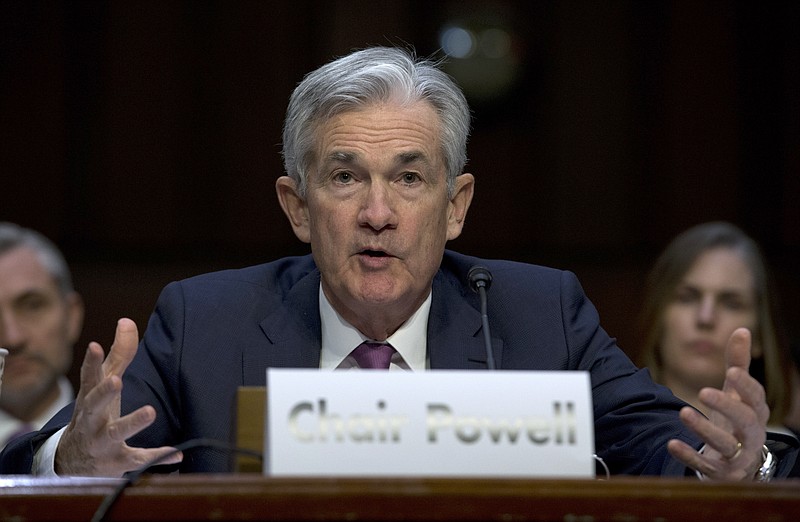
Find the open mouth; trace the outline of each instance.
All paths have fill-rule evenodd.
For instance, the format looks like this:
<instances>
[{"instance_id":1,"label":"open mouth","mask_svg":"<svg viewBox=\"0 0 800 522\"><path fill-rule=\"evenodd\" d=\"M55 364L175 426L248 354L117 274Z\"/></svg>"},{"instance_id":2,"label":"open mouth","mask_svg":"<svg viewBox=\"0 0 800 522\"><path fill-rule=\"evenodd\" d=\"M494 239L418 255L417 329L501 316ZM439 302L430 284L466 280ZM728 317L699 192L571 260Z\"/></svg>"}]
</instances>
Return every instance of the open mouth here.
<instances>
[{"instance_id":1,"label":"open mouth","mask_svg":"<svg viewBox=\"0 0 800 522\"><path fill-rule=\"evenodd\" d=\"M365 250L360 253L364 255L371 257L387 257L388 255L387 253L383 251L373 250Z\"/></svg>"}]
</instances>

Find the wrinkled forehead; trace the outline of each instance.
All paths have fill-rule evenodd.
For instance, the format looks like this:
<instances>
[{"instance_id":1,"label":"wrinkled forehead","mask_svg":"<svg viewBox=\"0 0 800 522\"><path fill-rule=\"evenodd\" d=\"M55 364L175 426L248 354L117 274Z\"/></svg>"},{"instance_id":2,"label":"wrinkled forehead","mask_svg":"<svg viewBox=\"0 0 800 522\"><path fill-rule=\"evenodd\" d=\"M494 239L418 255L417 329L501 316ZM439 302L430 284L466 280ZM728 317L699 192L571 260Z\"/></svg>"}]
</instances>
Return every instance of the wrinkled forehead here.
<instances>
[{"instance_id":1,"label":"wrinkled forehead","mask_svg":"<svg viewBox=\"0 0 800 522\"><path fill-rule=\"evenodd\" d=\"M433 164L444 164L444 157L441 142L441 122L435 109L428 102L415 102L410 104L376 103L339 113L316 123L313 134L314 138L313 160L324 160L332 154L344 155L351 154L375 154L402 155L408 158L421 157Z\"/></svg>"}]
</instances>

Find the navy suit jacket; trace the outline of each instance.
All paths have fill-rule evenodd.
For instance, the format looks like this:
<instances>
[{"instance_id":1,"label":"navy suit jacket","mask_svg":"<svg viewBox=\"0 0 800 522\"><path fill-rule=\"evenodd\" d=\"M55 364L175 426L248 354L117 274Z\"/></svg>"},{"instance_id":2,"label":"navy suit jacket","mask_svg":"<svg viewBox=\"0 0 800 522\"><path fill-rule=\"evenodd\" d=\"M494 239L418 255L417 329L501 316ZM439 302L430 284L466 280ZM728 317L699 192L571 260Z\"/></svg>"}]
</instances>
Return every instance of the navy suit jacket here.
<instances>
[{"instance_id":1,"label":"navy suit jacket","mask_svg":"<svg viewBox=\"0 0 800 522\"><path fill-rule=\"evenodd\" d=\"M432 369L487 369L482 335L479 297L467 285L467 273L474 264L487 267L493 276L489 299L489 313L495 361L499 370L584 370L590 372L595 422L596 451L615 474L684 474L685 468L669 456L665 445L670 438L680 438L698 447L700 443L679 423L678 410L684 405L664 387L654 384L646 370L637 369L600 326L598 315L572 273L523 263L478 259L447 250L434 280L428 327L429 362ZM123 378L122 413L126 413L148 403L157 409L155 424L128 440L132 446L149 447L173 445L199 437L233 441L233 415L237 386L264 386L266 367L319 367L321 341L319 307L320 274L311 256L285 258L258 266L206 274L167 285L160 296L135 357ZM8 446L0 460L1 473L29 473L34 452L45 438L69 422L72 406L66 407L41 430ZM213 472L230 470L231 456L215 449L185 451L181 472ZM536 397L514 397L522 402Z\"/></svg>"}]
</instances>

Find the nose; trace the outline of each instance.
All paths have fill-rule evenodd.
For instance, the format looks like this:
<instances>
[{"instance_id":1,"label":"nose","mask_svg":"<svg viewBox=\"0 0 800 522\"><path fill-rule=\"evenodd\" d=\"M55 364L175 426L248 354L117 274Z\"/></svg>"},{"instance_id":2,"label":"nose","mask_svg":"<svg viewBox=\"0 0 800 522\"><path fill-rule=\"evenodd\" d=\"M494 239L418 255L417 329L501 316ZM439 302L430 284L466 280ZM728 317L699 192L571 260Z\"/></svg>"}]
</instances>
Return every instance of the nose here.
<instances>
[{"instance_id":1,"label":"nose","mask_svg":"<svg viewBox=\"0 0 800 522\"><path fill-rule=\"evenodd\" d=\"M367 186L365 193L363 202L359 214L359 225L371 228L377 232L386 228L394 228L397 224L392 195L391 190L386 184L380 181L371 181Z\"/></svg>"},{"instance_id":2,"label":"nose","mask_svg":"<svg viewBox=\"0 0 800 522\"><path fill-rule=\"evenodd\" d=\"M703 328L711 328L715 325L716 317L716 306L713 297L708 296L702 298L700 301L696 311L696 319L698 327Z\"/></svg>"}]
</instances>

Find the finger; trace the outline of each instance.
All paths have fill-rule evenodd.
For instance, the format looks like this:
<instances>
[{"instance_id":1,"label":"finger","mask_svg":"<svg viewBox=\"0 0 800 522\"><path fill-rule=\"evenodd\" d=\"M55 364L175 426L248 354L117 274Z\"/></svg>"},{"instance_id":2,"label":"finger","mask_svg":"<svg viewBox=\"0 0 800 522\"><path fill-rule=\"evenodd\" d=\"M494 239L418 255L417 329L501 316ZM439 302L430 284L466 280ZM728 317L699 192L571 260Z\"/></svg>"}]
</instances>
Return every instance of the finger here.
<instances>
[{"instance_id":1,"label":"finger","mask_svg":"<svg viewBox=\"0 0 800 522\"><path fill-rule=\"evenodd\" d=\"M152 406L146 405L108 424L107 429L108 436L114 440L122 442L135 435L152 424L156 418L156 414L155 410Z\"/></svg>"},{"instance_id":2,"label":"finger","mask_svg":"<svg viewBox=\"0 0 800 522\"><path fill-rule=\"evenodd\" d=\"M671 440L668 444L668 450L672 456L679 460L685 465L712 479L739 480L753 475L758 464L757 460L760 456L760 450L763 439L760 443L756 433L751 433L740 441L734 435L719 427L690 407L684 407L680 413L681 421L704 442L705 446L702 455L694 448L679 440Z\"/></svg>"},{"instance_id":3,"label":"finger","mask_svg":"<svg viewBox=\"0 0 800 522\"><path fill-rule=\"evenodd\" d=\"M681 440L673 439L668 442L667 447L670 454L686 466L692 469L708 475L714 471L704 460L701 454L694 448Z\"/></svg>"},{"instance_id":4,"label":"finger","mask_svg":"<svg viewBox=\"0 0 800 522\"><path fill-rule=\"evenodd\" d=\"M701 473L708 478L720 480L734 480L738 481L750 476L748 471L739 465L735 465L725 459L715 458L711 458L706 454L701 454L694 448L684 442L677 439L673 439L668 442L667 447L669 453L686 466Z\"/></svg>"},{"instance_id":5,"label":"finger","mask_svg":"<svg viewBox=\"0 0 800 522\"><path fill-rule=\"evenodd\" d=\"M696 435L702 440L710 450L715 451L720 455L733 455L737 450L739 441L733 433L716 425L697 411L690 407L685 407L679 412L680 420ZM718 393L720 391L711 389Z\"/></svg>"},{"instance_id":6,"label":"finger","mask_svg":"<svg viewBox=\"0 0 800 522\"><path fill-rule=\"evenodd\" d=\"M158 464L167 465L181 463L184 454L172 447L167 446L156 448L133 448L122 445L121 450L103 459L92 459L93 467L82 469L84 475L117 477L121 477L124 473L136 471Z\"/></svg>"},{"instance_id":7,"label":"finger","mask_svg":"<svg viewBox=\"0 0 800 522\"><path fill-rule=\"evenodd\" d=\"M724 417L730 425L740 425L764 427L769 419L769 408L766 402L766 396L763 386L751 376L739 368L733 368L727 370L726 379L728 389L724 392L713 388L704 388L698 394L699 401L708 409L713 411L712 416L715 420L720 416Z\"/></svg>"},{"instance_id":8,"label":"finger","mask_svg":"<svg viewBox=\"0 0 800 522\"><path fill-rule=\"evenodd\" d=\"M139 339L138 330L134 321L126 318L121 318L117 323L115 334L114 342L104 363L103 368L106 375L116 375L121 377L135 355L137 350Z\"/></svg>"},{"instance_id":9,"label":"finger","mask_svg":"<svg viewBox=\"0 0 800 522\"><path fill-rule=\"evenodd\" d=\"M107 419L109 414L108 407L114 405L119 398L122 387L122 382L120 378L116 376L111 376L100 381L97 386L87 392L82 405L86 415L95 415Z\"/></svg>"},{"instance_id":10,"label":"finger","mask_svg":"<svg viewBox=\"0 0 800 522\"><path fill-rule=\"evenodd\" d=\"M694 448L681 440L673 439L668 442L667 447L669 453L675 458L680 461L686 466L710 478L721 478L721 474L729 467L723 460L710 458L705 454L700 453Z\"/></svg>"},{"instance_id":11,"label":"finger","mask_svg":"<svg viewBox=\"0 0 800 522\"><path fill-rule=\"evenodd\" d=\"M114 404L119 398L122 386L120 378L114 376L102 380L95 386L88 390L83 385L80 391L82 395L80 401L76 401L73 417L73 428L89 438L104 433L104 429L109 420L108 406Z\"/></svg>"},{"instance_id":12,"label":"finger","mask_svg":"<svg viewBox=\"0 0 800 522\"><path fill-rule=\"evenodd\" d=\"M165 446L157 448L129 448L129 453L126 458L131 464L129 471L133 471L148 466L177 464L183 461L183 453L172 447Z\"/></svg>"},{"instance_id":13,"label":"finger","mask_svg":"<svg viewBox=\"0 0 800 522\"><path fill-rule=\"evenodd\" d=\"M746 328L737 328L730 337L726 347L726 364L727 368L736 367L749 371L751 356L751 332Z\"/></svg>"},{"instance_id":14,"label":"finger","mask_svg":"<svg viewBox=\"0 0 800 522\"><path fill-rule=\"evenodd\" d=\"M739 368L731 368L728 372L729 391L723 392L710 388L703 389L698 395L700 402L713 412L711 417L716 420L718 426L728 429L738 438L742 441L753 438L755 447L760 447L770 414L770 410L765 399L765 392L763 386L756 380Z\"/></svg>"},{"instance_id":15,"label":"finger","mask_svg":"<svg viewBox=\"0 0 800 522\"><path fill-rule=\"evenodd\" d=\"M759 424L764 425L769 421L770 409L766 402L766 393L763 385L748 373L738 368L730 368L726 374L726 378L730 390L748 407L755 411Z\"/></svg>"},{"instance_id":16,"label":"finger","mask_svg":"<svg viewBox=\"0 0 800 522\"><path fill-rule=\"evenodd\" d=\"M757 410L729 393L725 393L709 388L701 391L699 397L702 403L717 413L717 419L724 418L725 424L717 422L714 430L693 419L689 419L687 425L692 424L691 429L695 429L708 446L712 447L728 460L733 460L734 456L740 454L740 450L749 455L758 455L765 440L765 430L766 418L762 421ZM770 415L764 402L763 406L766 410L766 416ZM738 368L730 371L742 372Z\"/></svg>"},{"instance_id":17,"label":"finger","mask_svg":"<svg viewBox=\"0 0 800 522\"><path fill-rule=\"evenodd\" d=\"M82 402L86 395L98 385L103 380L102 367L104 354L101 346L95 342L90 342L83 360L80 371L80 387L76 399L78 402Z\"/></svg>"}]
</instances>

